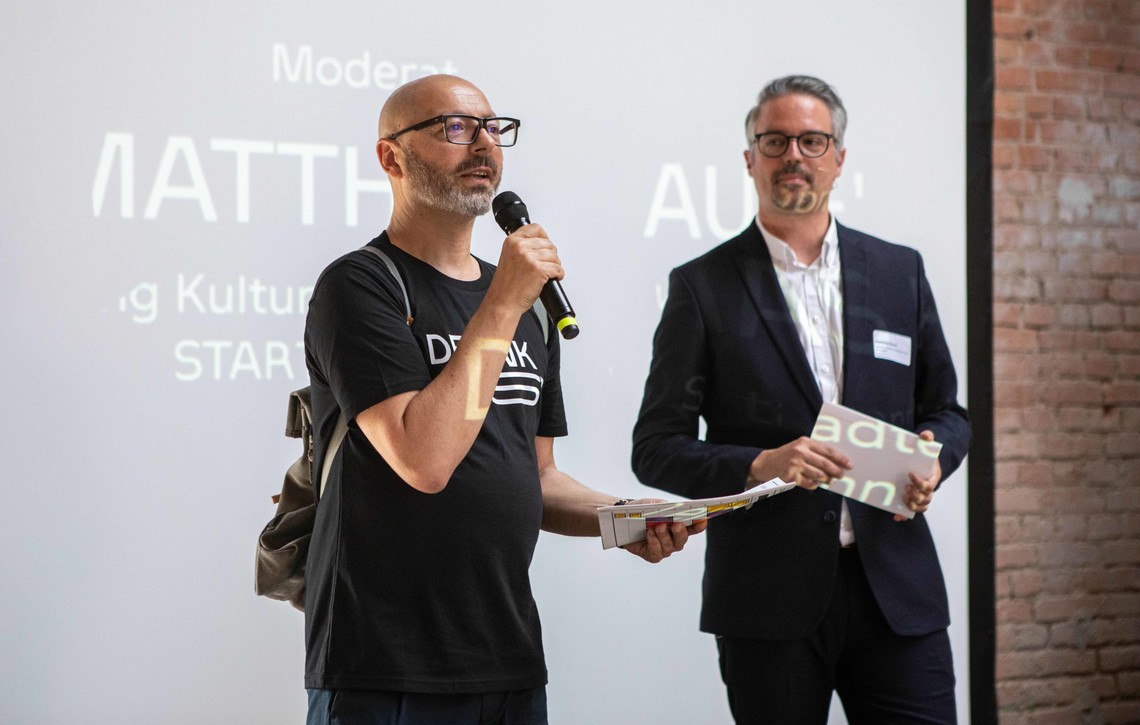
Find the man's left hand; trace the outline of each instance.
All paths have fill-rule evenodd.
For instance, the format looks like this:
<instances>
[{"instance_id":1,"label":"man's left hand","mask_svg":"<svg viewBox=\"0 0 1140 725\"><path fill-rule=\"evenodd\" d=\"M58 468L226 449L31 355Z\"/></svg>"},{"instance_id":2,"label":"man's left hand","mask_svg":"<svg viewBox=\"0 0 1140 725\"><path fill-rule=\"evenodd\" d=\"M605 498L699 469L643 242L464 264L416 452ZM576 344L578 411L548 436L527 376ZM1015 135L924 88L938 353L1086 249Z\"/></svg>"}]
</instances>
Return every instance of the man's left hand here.
<instances>
[{"instance_id":1,"label":"man's left hand","mask_svg":"<svg viewBox=\"0 0 1140 725\"><path fill-rule=\"evenodd\" d=\"M621 548L651 563L657 563L684 548L689 536L701 533L707 528L708 519L701 519L688 526L680 522L652 524L646 527L646 539L628 544ZM631 503L647 503L660 502L657 498L632 501Z\"/></svg>"},{"instance_id":2,"label":"man's left hand","mask_svg":"<svg viewBox=\"0 0 1140 725\"><path fill-rule=\"evenodd\" d=\"M904 492L904 501L910 509L916 513L924 513L929 507L936 488L941 478L941 466L936 457L932 472L928 478L921 478L912 473L909 474L910 481ZM931 430L924 430L918 435L922 440L933 441L935 436ZM906 517L895 514L894 521L907 521Z\"/></svg>"}]
</instances>

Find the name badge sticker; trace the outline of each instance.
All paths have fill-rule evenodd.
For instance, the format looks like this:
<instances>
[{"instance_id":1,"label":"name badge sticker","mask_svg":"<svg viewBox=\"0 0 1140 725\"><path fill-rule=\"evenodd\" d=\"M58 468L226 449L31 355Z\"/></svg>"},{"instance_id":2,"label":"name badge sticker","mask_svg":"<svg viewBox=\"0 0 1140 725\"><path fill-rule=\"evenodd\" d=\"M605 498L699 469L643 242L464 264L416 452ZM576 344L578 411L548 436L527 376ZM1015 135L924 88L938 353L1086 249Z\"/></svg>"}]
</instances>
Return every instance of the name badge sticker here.
<instances>
[{"instance_id":1,"label":"name badge sticker","mask_svg":"<svg viewBox=\"0 0 1140 725\"><path fill-rule=\"evenodd\" d=\"M891 361L906 366L910 366L912 341L909 336L898 334L883 330L873 330L873 354L875 358Z\"/></svg>"}]
</instances>

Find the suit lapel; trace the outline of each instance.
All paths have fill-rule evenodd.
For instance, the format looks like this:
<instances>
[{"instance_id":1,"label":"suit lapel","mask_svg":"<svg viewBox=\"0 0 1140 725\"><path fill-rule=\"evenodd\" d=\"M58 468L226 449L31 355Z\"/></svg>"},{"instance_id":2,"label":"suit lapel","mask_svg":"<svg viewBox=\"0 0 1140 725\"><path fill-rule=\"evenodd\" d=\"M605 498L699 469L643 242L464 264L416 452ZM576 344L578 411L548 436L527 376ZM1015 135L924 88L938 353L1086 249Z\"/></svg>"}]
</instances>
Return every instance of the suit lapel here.
<instances>
[{"instance_id":1,"label":"suit lapel","mask_svg":"<svg viewBox=\"0 0 1140 725\"><path fill-rule=\"evenodd\" d=\"M860 378L863 368L861 361L872 338L872 321L868 315L867 300L869 292L868 262L865 249L848 229L837 224L841 270L843 302L844 344L843 363L843 387L842 402L856 400L854 393L859 390Z\"/></svg>"},{"instance_id":2,"label":"suit lapel","mask_svg":"<svg viewBox=\"0 0 1140 725\"><path fill-rule=\"evenodd\" d=\"M734 251L738 262L736 266L767 330L794 381L816 411L822 406L822 397L813 375L782 290L779 285L768 249L754 222L739 238Z\"/></svg>"}]
</instances>

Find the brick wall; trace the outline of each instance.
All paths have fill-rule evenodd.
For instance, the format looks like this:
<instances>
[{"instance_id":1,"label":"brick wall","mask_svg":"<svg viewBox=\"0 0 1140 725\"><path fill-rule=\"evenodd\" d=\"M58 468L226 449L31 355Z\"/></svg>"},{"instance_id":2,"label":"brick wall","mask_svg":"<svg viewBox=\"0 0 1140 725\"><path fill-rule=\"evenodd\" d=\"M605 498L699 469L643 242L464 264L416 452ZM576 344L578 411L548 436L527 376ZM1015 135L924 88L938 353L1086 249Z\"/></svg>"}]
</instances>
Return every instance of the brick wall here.
<instances>
[{"instance_id":1,"label":"brick wall","mask_svg":"<svg viewBox=\"0 0 1140 725\"><path fill-rule=\"evenodd\" d=\"M993 0L996 79L994 134L994 341L996 488L997 695L1001 723L1140 723L1140 0Z\"/></svg>"}]
</instances>

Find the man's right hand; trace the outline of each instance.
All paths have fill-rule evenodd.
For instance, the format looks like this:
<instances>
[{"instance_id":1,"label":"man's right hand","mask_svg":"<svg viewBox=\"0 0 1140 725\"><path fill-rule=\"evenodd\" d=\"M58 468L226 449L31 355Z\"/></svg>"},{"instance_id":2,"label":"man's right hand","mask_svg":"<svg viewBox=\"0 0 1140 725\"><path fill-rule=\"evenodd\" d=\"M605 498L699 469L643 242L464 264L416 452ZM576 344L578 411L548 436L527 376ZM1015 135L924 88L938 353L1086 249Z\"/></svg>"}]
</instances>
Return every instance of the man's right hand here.
<instances>
[{"instance_id":1,"label":"man's right hand","mask_svg":"<svg viewBox=\"0 0 1140 725\"><path fill-rule=\"evenodd\" d=\"M563 279L564 273L556 248L539 224L529 224L520 228L506 238L503 245L495 275L487 296L493 303L508 304L521 315L532 306L549 279Z\"/></svg>"},{"instance_id":2,"label":"man's right hand","mask_svg":"<svg viewBox=\"0 0 1140 725\"><path fill-rule=\"evenodd\" d=\"M788 483L793 483L807 489L814 489L819 485L844 476L852 466L850 459L833 447L806 437L802 437L777 448L765 450L750 465L750 483L758 484L777 477Z\"/></svg>"}]
</instances>

